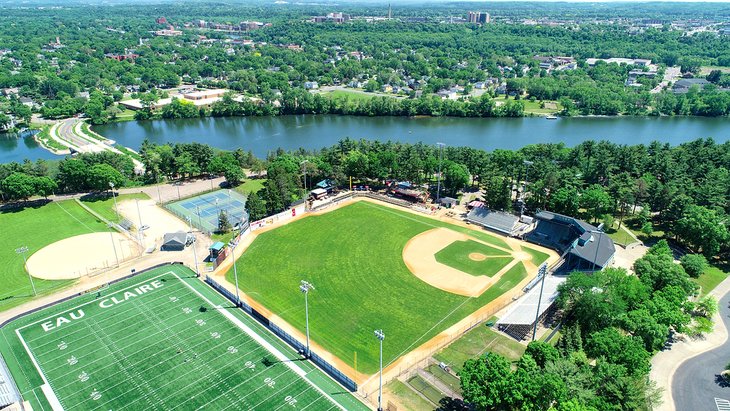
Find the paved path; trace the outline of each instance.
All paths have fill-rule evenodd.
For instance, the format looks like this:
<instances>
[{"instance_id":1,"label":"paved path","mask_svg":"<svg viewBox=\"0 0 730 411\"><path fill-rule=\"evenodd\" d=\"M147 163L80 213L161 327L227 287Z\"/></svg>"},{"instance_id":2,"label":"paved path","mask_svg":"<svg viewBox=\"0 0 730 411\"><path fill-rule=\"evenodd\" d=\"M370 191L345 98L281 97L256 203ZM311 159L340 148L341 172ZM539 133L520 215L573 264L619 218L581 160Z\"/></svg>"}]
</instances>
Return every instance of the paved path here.
<instances>
[{"instance_id":1,"label":"paved path","mask_svg":"<svg viewBox=\"0 0 730 411\"><path fill-rule=\"evenodd\" d=\"M686 339L672 344L671 349L659 352L652 359L651 379L657 382L658 387L663 389L661 406L657 409L669 411L716 410L713 396L708 396L710 392L701 393L702 389L713 390L726 393L724 398L730 399L730 389L722 388L715 384L714 377L730 359L730 345L728 341L728 327L730 311L728 304L730 297L730 278L727 278L708 294L720 299L720 312L713 317L715 324L714 330L703 339L697 340ZM704 370L697 367L698 360L703 364L707 362L705 356L693 358L717 347L722 346L719 350L726 354L725 358Z\"/></svg>"},{"instance_id":2,"label":"paved path","mask_svg":"<svg viewBox=\"0 0 730 411\"><path fill-rule=\"evenodd\" d=\"M730 326L730 293L726 293L719 301L719 312L721 320L718 324L719 328L724 328L724 340L719 347L698 355L681 364L676 370L671 387L676 410L716 410L723 409L730 410L730 408L722 408L720 402L715 399L730 400L730 384L719 376L730 360L730 342L727 338L727 330Z\"/></svg>"}]
</instances>

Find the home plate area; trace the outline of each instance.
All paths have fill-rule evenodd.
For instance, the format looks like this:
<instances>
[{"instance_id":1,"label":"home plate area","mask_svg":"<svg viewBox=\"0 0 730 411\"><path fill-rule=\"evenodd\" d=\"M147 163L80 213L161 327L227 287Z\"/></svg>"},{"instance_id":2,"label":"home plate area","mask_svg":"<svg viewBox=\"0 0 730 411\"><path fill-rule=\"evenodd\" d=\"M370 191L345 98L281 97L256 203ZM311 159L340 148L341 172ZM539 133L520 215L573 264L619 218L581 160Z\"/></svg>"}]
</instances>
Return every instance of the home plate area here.
<instances>
[{"instance_id":1,"label":"home plate area","mask_svg":"<svg viewBox=\"0 0 730 411\"><path fill-rule=\"evenodd\" d=\"M301 409L345 409L326 392L313 383L293 352L282 351L273 346L231 312L236 310L224 303L220 308L208 299L214 297L184 268L173 266L121 283L112 290L104 289L92 292L66 303L63 310L52 307L15 328L15 333L46 386L42 390L51 408L95 410L180 410L203 409L222 410L255 409L278 410Z\"/></svg>"}]
</instances>

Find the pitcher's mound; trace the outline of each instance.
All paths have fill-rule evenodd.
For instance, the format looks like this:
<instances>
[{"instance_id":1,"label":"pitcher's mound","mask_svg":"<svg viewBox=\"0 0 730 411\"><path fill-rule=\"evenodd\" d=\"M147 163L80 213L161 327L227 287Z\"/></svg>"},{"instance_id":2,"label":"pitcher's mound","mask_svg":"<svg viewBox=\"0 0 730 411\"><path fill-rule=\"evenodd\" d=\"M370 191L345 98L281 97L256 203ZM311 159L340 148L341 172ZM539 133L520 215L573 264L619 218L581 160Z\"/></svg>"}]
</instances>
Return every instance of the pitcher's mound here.
<instances>
[{"instance_id":1,"label":"pitcher's mound","mask_svg":"<svg viewBox=\"0 0 730 411\"><path fill-rule=\"evenodd\" d=\"M139 254L139 249L137 244L119 233L100 232L75 236L58 241L45 247L31 255L27 262L26 268L33 277L49 280L56 280L75 279L85 275L93 273L103 269L116 266L117 258L121 262Z\"/></svg>"},{"instance_id":2,"label":"pitcher's mound","mask_svg":"<svg viewBox=\"0 0 730 411\"><path fill-rule=\"evenodd\" d=\"M486 260L487 256L484 254L476 252L473 252L468 255L469 259L470 259L474 261L482 261Z\"/></svg>"}]
</instances>

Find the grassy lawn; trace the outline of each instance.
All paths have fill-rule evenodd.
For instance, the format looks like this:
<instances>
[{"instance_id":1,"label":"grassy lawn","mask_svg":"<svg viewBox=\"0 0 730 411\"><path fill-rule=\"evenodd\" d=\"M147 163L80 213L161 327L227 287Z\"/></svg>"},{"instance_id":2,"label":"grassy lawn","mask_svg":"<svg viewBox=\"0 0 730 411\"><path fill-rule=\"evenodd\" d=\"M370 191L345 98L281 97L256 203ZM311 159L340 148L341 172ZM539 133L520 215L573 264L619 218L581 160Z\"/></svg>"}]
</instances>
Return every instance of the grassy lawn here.
<instances>
[{"instance_id":1,"label":"grassy lawn","mask_svg":"<svg viewBox=\"0 0 730 411\"><path fill-rule=\"evenodd\" d=\"M0 272L0 310L5 310L29 301L32 297L32 291L22 257L16 253L15 249L25 246L30 250L25 254L27 258L40 249L57 241L77 235L107 231L107 227L72 200L55 202L40 206L0 212L0 225L3 233L0 237L0 264L3 268ZM39 295L47 294L73 283L73 281L51 281L35 279L34 282Z\"/></svg>"},{"instance_id":2,"label":"grassy lawn","mask_svg":"<svg viewBox=\"0 0 730 411\"><path fill-rule=\"evenodd\" d=\"M434 408L434 405L425 400L406 384L396 379L390 382L384 386L384 392L389 392L394 396L398 398L398 402L408 411L417 411L430 410Z\"/></svg>"},{"instance_id":3,"label":"grassy lawn","mask_svg":"<svg viewBox=\"0 0 730 411\"><path fill-rule=\"evenodd\" d=\"M444 370L440 368L438 364L432 364L425 369L439 380L450 388L457 393L461 391L459 378Z\"/></svg>"},{"instance_id":4,"label":"grassy lawn","mask_svg":"<svg viewBox=\"0 0 730 411\"><path fill-rule=\"evenodd\" d=\"M122 111L121 113L117 114L116 119L115 117L114 121L129 121L134 120L135 111L126 108L122 108L122 106L118 106Z\"/></svg>"},{"instance_id":5,"label":"grassy lawn","mask_svg":"<svg viewBox=\"0 0 730 411\"><path fill-rule=\"evenodd\" d=\"M543 115L547 115L559 112L563 109L559 102L545 100L544 103L551 103L555 104L556 108L540 108L540 101L531 101L527 99L520 99L524 104L525 110L524 108L525 113L530 114ZM515 99L502 96L493 99L496 101L501 101L505 102L509 99L511 100Z\"/></svg>"},{"instance_id":6,"label":"grassy lawn","mask_svg":"<svg viewBox=\"0 0 730 411\"><path fill-rule=\"evenodd\" d=\"M122 220L116 215L114 199L110 196L106 196L88 197L88 196L81 199L84 204L107 220L118 223ZM123 201L138 199L141 200L148 200L149 198L145 193L134 193L132 194L122 194L116 196L116 202L119 203Z\"/></svg>"},{"instance_id":7,"label":"grassy lawn","mask_svg":"<svg viewBox=\"0 0 730 411\"><path fill-rule=\"evenodd\" d=\"M359 101L366 101L378 96L388 96L385 94L365 93L356 91L340 90L335 90L327 92L323 92L320 94L333 98L347 98L356 102Z\"/></svg>"},{"instance_id":8,"label":"grassy lawn","mask_svg":"<svg viewBox=\"0 0 730 411\"><path fill-rule=\"evenodd\" d=\"M435 355L434 358L448 365L453 371L458 373L463 367L464 361L480 356L486 352L490 352L502 355L511 361L515 361L519 359L527 347L510 338L496 332L485 325L479 325L465 334L447 347Z\"/></svg>"},{"instance_id":9,"label":"grassy lawn","mask_svg":"<svg viewBox=\"0 0 730 411\"><path fill-rule=\"evenodd\" d=\"M246 273L239 281L243 291L296 328L304 332L304 305L298 287L301 280L308 280L317 287L309 297L311 339L353 367L356 352L359 371L370 375L378 370L378 346L373 343L372 330L382 328L390 341L384 345L384 361L388 364L515 286L527 275L524 264L517 264L500 278L492 287L475 299L449 293L428 285L410 273L402 258L403 247L414 236L435 227L461 228L446 223L367 202L358 202L326 214L308 217L259 235L237 262L239 273ZM490 236L486 233L470 231L475 236ZM233 282L232 270L227 273L228 280Z\"/></svg>"},{"instance_id":10,"label":"grassy lawn","mask_svg":"<svg viewBox=\"0 0 730 411\"><path fill-rule=\"evenodd\" d=\"M234 192L235 191L241 194L246 195L252 192L257 192L262 189L266 179L247 179L241 184L234 188Z\"/></svg>"},{"instance_id":11,"label":"grassy lawn","mask_svg":"<svg viewBox=\"0 0 730 411\"><path fill-rule=\"evenodd\" d=\"M419 392L433 403L438 405L442 398L446 396L446 394L442 392L432 385L427 382L420 376L416 375L408 380L408 384L415 390Z\"/></svg>"},{"instance_id":12,"label":"grassy lawn","mask_svg":"<svg viewBox=\"0 0 730 411\"><path fill-rule=\"evenodd\" d=\"M491 277L512 261L512 257L506 254L505 252L472 240L454 242L435 254L436 261L475 276L480 276L485 275ZM477 253L488 257L481 261L477 261L470 258L471 253Z\"/></svg>"},{"instance_id":13,"label":"grassy lawn","mask_svg":"<svg viewBox=\"0 0 730 411\"><path fill-rule=\"evenodd\" d=\"M615 226L605 231L611 239L617 244L625 246L635 241L633 237L623 229L616 229L617 225L613 225Z\"/></svg>"},{"instance_id":14,"label":"grassy lawn","mask_svg":"<svg viewBox=\"0 0 730 411\"><path fill-rule=\"evenodd\" d=\"M529 247L523 246L522 251L532 256L532 261L535 265L539 267L540 265L541 264L549 258L549 255L540 251L534 249Z\"/></svg>"},{"instance_id":15,"label":"grassy lawn","mask_svg":"<svg viewBox=\"0 0 730 411\"><path fill-rule=\"evenodd\" d=\"M69 148L51 138L49 133L50 127L49 125L44 125L40 127L40 132L35 137L42 142L42 144L55 150L63 151Z\"/></svg>"},{"instance_id":16,"label":"grassy lawn","mask_svg":"<svg viewBox=\"0 0 730 411\"><path fill-rule=\"evenodd\" d=\"M726 279L729 273L728 272L727 267L723 267L726 269L724 270L718 266L712 265L697 279L691 279L701 287L701 292L700 296L702 297L711 291L721 282Z\"/></svg>"}]
</instances>

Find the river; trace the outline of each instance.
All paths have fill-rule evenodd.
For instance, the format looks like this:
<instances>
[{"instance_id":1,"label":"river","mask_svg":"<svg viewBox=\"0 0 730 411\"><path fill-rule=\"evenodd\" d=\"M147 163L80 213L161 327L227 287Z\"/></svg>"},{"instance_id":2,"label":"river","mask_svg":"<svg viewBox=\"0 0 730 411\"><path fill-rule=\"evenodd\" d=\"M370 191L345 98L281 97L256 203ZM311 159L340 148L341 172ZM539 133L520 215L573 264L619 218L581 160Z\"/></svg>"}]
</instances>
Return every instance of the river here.
<instances>
[{"instance_id":1,"label":"river","mask_svg":"<svg viewBox=\"0 0 730 411\"><path fill-rule=\"evenodd\" d=\"M680 117L581 117L550 120L543 118L442 118L369 117L322 115L303 115L298 116L214 118L120 122L94 127L95 131L123 145L137 150L145 138L156 143L179 142L202 142L221 149L244 148L261 157L278 148L293 150L300 148L315 149L333 145L344 137L411 142L422 141L429 144L440 142L453 146L469 146L489 150L498 149L518 149L528 144L552 142L562 142L571 147L584 141L605 139L620 144L645 144L656 140L674 145L699 138L711 137L720 142L730 141L730 118ZM24 158L54 158L42 148L30 148L35 142L18 140L9 151L4 140L0 140L0 161L20 161Z\"/></svg>"},{"instance_id":2,"label":"river","mask_svg":"<svg viewBox=\"0 0 730 411\"><path fill-rule=\"evenodd\" d=\"M44 149L37 143L32 135L28 135L25 137L20 137L14 133L0 133L0 163L8 163L14 161L21 162L25 159L35 160L40 159L55 159L62 158Z\"/></svg>"}]
</instances>

